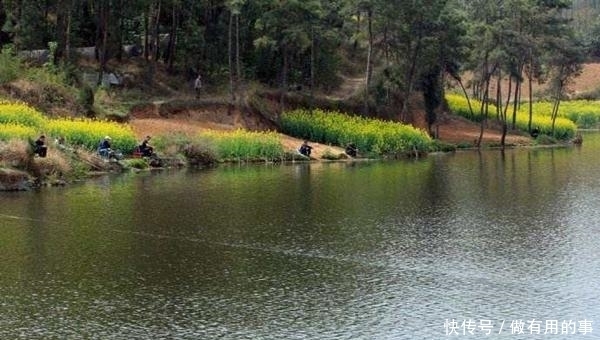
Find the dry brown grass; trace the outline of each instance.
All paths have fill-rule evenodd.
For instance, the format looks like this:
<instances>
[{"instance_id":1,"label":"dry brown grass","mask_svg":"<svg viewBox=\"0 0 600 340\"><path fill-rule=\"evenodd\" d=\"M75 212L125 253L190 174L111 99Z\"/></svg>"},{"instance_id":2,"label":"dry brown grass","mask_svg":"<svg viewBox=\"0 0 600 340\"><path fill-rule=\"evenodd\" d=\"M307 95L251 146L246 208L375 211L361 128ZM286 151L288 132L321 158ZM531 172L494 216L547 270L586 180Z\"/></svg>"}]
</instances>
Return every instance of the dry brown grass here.
<instances>
[{"instance_id":1,"label":"dry brown grass","mask_svg":"<svg viewBox=\"0 0 600 340\"><path fill-rule=\"evenodd\" d=\"M63 153L50 149L48 152L47 157L41 158L38 157L34 158L34 165L39 173L47 177L62 177L70 173L73 169L73 168L70 162Z\"/></svg>"},{"instance_id":2,"label":"dry brown grass","mask_svg":"<svg viewBox=\"0 0 600 340\"><path fill-rule=\"evenodd\" d=\"M20 140L11 140L7 142L0 142L0 166L4 167L21 168L21 169L26 168L29 164L31 157L30 151L30 147L26 141Z\"/></svg>"}]
</instances>

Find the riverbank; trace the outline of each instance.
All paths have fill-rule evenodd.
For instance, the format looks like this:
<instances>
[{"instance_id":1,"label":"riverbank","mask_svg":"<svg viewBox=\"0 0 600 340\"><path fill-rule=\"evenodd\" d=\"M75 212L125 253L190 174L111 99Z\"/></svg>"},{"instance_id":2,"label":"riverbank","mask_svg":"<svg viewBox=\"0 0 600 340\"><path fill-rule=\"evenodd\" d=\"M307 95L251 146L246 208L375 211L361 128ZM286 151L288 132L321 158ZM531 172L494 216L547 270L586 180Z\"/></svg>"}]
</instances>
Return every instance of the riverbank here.
<instances>
[{"instance_id":1,"label":"riverbank","mask_svg":"<svg viewBox=\"0 0 600 340\"><path fill-rule=\"evenodd\" d=\"M161 160L130 158L114 162L107 161L86 149L77 145L66 146L55 144L49 145L48 158L35 157L25 141L14 141L0 145L0 167L8 165L8 169L4 173L0 190L21 190L41 186L62 185L88 177L91 173L122 172L130 170L138 171L150 168L198 166L210 166L223 162L262 162L351 160L342 147L309 141L312 148L311 159L301 156L297 151L303 140L273 131L264 115L250 111L233 110L222 105L205 105L192 99L186 102L180 99L177 106L167 102L155 103L153 109L135 110L129 115L127 124L134 139L141 140L149 134L162 144L157 148ZM458 117L448 116L441 120L436 132L444 139L454 138L455 143L447 145L447 151L458 147L467 148L473 145L479 134L479 126ZM512 134L507 136L507 146L532 145L530 137ZM493 140L501 135L486 128L483 146L493 146ZM375 156L359 152L359 158ZM463 124L461 129L451 129L457 124ZM223 137L228 151L223 152ZM263 132L243 132L258 130ZM427 150L418 150L419 154Z\"/></svg>"},{"instance_id":2,"label":"riverbank","mask_svg":"<svg viewBox=\"0 0 600 340\"><path fill-rule=\"evenodd\" d=\"M127 91L107 95L102 91L95 97L99 107L105 111L96 118L113 120L128 124L139 141L147 135L157 137L177 133L192 137L204 132L219 131L234 131L240 129L251 131L278 131L279 99L270 92L265 92L262 96L242 98L238 105L230 105L228 100L224 95L209 90L198 99L189 91L179 91L155 101L143 101L136 97L135 104L124 105ZM438 142L451 148L474 148L481 133L481 128L479 124L447 112L439 112L434 129ZM360 89L360 81L348 77L348 86L342 86L340 91L319 100L327 105L335 107L353 104L344 102ZM312 154L312 161L329 160L345 153L342 147L309 141L313 147ZM27 98L38 98L45 91L34 83L19 81L9 85L10 93L19 93L19 99L28 102ZM60 169L61 160L49 161L41 161L46 169L48 179L43 181L49 185L67 183L71 181L71 177L65 179L61 174L70 170L64 171ZM504 142L507 147L536 146L539 142L522 132L509 131ZM481 147L486 148L499 146L502 135L499 129L493 125L484 128ZM280 133L276 133L286 155L297 155L297 150L304 140ZM410 124L418 128L426 129L425 113L418 101L411 105ZM31 178L40 177L28 167L15 167L9 164L4 176L19 178L23 178L23 172ZM75 178L83 178L87 176L86 171L122 171L122 169L99 169L89 166L89 158L76 165ZM60 116L76 116L76 113L68 113L50 108L45 113L53 117ZM134 160L133 166L123 167L136 169L146 167L138 160ZM23 188L22 184L16 185L11 184L9 188ZM593 86L585 76L581 78L587 81L585 86ZM173 153L165 155L168 159L173 157ZM286 106L289 110L293 103L289 102ZM105 109L109 107L114 109L109 112Z\"/></svg>"}]
</instances>

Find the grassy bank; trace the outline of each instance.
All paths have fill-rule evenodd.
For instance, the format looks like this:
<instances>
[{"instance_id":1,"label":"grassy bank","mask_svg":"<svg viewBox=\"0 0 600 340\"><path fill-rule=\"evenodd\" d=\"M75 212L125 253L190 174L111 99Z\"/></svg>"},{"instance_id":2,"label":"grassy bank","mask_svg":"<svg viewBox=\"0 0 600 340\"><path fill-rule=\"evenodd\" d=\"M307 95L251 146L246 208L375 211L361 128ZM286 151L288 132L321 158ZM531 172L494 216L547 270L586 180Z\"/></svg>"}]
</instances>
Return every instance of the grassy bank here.
<instances>
[{"instance_id":1,"label":"grassy bank","mask_svg":"<svg viewBox=\"0 0 600 340\"><path fill-rule=\"evenodd\" d=\"M173 133L156 136L154 143L158 150L169 157L182 157L194 164L207 165L219 162L245 162L268 161L280 161L285 158L285 152L279 135L274 132L254 132L239 129L234 131L205 131L191 136L180 133Z\"/></svg>"},{"instance_id":2,"label":"grassy bank","mask_svg":"<svg viewBox=\"0 0 600 340\"><path fill-rule=\"evenodd\" d=\"M282 129L284 133L300 138L326 144L338 145L343 147L353 142L360 151L379 156L411 152L429 152L433 144L432 140L424 131L405 124L355 116L349 116L342 113L316 109L311 112L307 110L296 110L283 113L280 119Z\"/></svg>"}]
</instances>

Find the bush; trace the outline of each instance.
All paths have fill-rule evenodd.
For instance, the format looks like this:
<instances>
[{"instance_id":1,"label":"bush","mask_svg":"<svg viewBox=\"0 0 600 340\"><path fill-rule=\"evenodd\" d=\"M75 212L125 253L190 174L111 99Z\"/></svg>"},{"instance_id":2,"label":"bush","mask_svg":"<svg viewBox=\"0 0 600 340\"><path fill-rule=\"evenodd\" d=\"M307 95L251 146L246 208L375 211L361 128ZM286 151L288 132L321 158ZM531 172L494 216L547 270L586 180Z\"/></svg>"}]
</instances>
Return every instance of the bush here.
<instances>
[{"instance_id":1,"label":"bush","mask_svg":"<svg viewBox=\"0 0 600 340\"><path fill-rule=\"evenodd\" d=\"M214 152L210 147L206 145L196 144L190 143L183 148L182 152L185 157L190 165L197 166L209 166L217 163L217 158Z\"/></svg>"},{"instance_id":2,"label":"bush","mask_svg":"<svg viewBox=\"0 0 600 340\"><path fill-rule=\"evenodd\" d=\"M72 172L73 168L70 162L65 158L63 154L54 150L50 150L47 157L41 158L35 158L34 165L36 168L35 172L45 177L49 177L62 178L66 176Z\"/></svg>"},{"instance_id":3,"label":"bush","mask_svg":"<svg viewBox=\"0 0 600 340\"><path fill-rule=\"evenodd\" d=\"M579 128L593 128L597 127L600 121L600 101L594 100L574 100L561 102L559 110L559 117L567 118L576 123ZM551 115L552 103L544 101L545 102L537 102L533 104L534 111L546 115Z\"/></svg>"},{"instance_id":4,"label":"bush","mask_svg":"<svg viewBox=\"0 0 600 340\"><path fill-rule=\"evenodd\" d=\"M12 46L5 46L0 53L0 84L4 84L12 81L18 78L22 71L22 64L20 59L15 54Z\"/></svg>"},{"instance_id":5,"label":"bush","mask_svg":"<svg viewBox=\"0 0 600 340\"><path fill-rule=\"evenodd\" d=\"M147 169L149 166L145 159L141 158L131 158L133 159L129 159L124 162L126 167L130 168L139 169Z\"/></svg>"},{"instance_id":6,"label":"bush","mask_svg":"<svg viewBox=\"0 0 600 340\"><path fill-rule=\"evenodd\" d=\"M86 115L89 115L90 112L93 112L94 98L94 92L92 88L88 85L84 85L79 91L78 102L86 111Z\"/></svg>"}]
</instances>

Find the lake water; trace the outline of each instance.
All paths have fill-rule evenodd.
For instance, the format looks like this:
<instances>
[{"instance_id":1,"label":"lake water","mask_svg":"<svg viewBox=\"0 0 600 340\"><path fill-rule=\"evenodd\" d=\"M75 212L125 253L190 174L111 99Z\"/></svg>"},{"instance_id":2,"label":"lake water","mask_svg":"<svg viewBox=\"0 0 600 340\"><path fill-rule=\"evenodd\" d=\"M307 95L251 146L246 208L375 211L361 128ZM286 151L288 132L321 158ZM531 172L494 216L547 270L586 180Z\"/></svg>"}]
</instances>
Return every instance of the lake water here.
<instances>
[{"instance_id":1,"label":"lake water","mask_svg":"<svg viewBox=\"0 0 600 340\"><path fill-rule=\"evenodd\" d=\"M600 133L586 133L581 147L456 152L407 161L234 166L204 171L170 171L102 177L86 183L36 192L0 193L0 339L484 339L600 339L600 264L598 259L600 219Z\"/></svg>"}]
</instances>

